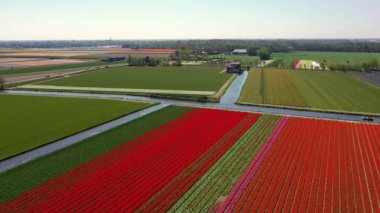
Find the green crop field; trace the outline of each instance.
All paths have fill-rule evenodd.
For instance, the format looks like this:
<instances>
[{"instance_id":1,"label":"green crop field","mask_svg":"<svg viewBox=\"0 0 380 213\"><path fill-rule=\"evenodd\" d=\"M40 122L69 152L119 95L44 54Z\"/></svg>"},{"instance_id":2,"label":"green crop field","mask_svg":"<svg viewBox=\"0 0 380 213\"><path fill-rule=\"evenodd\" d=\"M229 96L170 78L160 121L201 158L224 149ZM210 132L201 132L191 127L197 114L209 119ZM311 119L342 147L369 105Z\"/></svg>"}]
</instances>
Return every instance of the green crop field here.
<instances>
[{"instance_id":1,"label":"green crop field","mask_svg":"<svg viewBox=\"0 0 380 213\"><path fill-rule=\"evenodd\" d=\"M232 76L226 73L221 73L222 67L204 67L192 66L190 67L125 67L111 68L83 74L70 77L57 79L36 84L36 86L41 85L76 87L105 88L125 88L132 89L155 90L201 91L218 91L221 86Z\"/></svg>"},{"instance_id":2,"label":"green crop field","mask_svg":"<svg viewBox=\"0 0 380 213\"><path fill-rule=\"evenodd\" d=\"M328 65L332 63L335 64L345 64L348 62L353 65L360 65L365 62L367 62L371 59L376 58L374 59L380 60L380 53L371 53L349 52L326 52L304 51L296 51L298 52L282 53L273 53L272 58L275 60L282 59L284 64L289 66L298 59L303 60L311 60L319 62L326 61Z\"/></svg>"},{"instance_id":3,"label":"green crop field","mask_svg":"<svg viewBox=\"0 0 380 213\"><path fill-rule=\"evenodd\" d=\"M312 71L304 71L273 69L256 69L250 72L239 100L240 103L251 104L263 104L293 107L309 108L325 110L356 112L375 114L380 113L380 88L357 79L351 75L342 72Z\"/></svg>"},{"instance_id":4,"label":"green crop field","mask_svg":"<svg viewBox=\"0 0 380 213\"><path fill-rule=\"evenodd\" d=\"M146 103L128 102L120 100L115 100L53 97L11 95L0 95L0 154L0 160L34 148L100 124L149 106L150 104Z\"/></svg>"},{"instance_id":5,"label":"green crop field","mask_svg":"<svg viewBox=\"0 0 380 213\"><path fill-rule=\"evenodd\" d=\"M58 71L56 70L72 69L81 68L99 66L111 64L106 62L96 61L97 62L93 62L75 63L71 64L51 65L37 66L21 68L16 68L0 70L0 75L10 75L21 74L39 72Z\"/></svg>"},{"instance_id":6,"label":"green crop field","mask_svg":"<svg viewBox=\"0 0 380 213\"><path fill-rule=\"evenodd\" d=\"M188 111L189 109L185 107L170 106L168 107L135 120L100 134L68 147L29 162L0 174L0 202L6 200L39 184L49 179L77 166L82 163L94 158L99 155L112 149L113 148L149 131Z\"/></svg>"}]
</instances>

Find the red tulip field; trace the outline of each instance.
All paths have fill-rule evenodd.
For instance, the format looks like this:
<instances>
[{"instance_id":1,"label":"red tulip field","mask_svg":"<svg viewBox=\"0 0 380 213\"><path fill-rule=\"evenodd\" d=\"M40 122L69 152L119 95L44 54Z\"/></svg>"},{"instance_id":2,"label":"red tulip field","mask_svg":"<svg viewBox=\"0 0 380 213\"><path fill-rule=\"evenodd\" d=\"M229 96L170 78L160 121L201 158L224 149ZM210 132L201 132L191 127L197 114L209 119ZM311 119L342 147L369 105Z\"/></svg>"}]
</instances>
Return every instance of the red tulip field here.
<instances>
[{"instance_id":1,"label":"red tulip field","mask_svg":"<svg viewBox=\"0 0 380 213\"><path fill-rule=\"evenodd\" d=\"M278 212L328 212L379 212L380 208L379 197L380 188L379 169L380 126L324 120L314 120L299 118L290 118L285 120L286 124L281 131L266 142L261 151L251 162L226 199L217 208L218 212L228 211L247 212L262 209L268 209Z\"/></svg>"},{"instance_id":2,"label":"red tulip field","mask_svg":"<svg viewBox=\"0 0 380 213\"><path fill-rule=\"evenodd\" d=\"M263 210L278 212L380 212L380 177L379 173L380 161L380 125L373 124L259 114L243 112L210 109L192 108L176 117L93 158L48 179L40 184L27 188L16 196L1 199L0 212L176 212L192 212L198 210L217 212L256 212Z\"/></svg>"}]
</instances>

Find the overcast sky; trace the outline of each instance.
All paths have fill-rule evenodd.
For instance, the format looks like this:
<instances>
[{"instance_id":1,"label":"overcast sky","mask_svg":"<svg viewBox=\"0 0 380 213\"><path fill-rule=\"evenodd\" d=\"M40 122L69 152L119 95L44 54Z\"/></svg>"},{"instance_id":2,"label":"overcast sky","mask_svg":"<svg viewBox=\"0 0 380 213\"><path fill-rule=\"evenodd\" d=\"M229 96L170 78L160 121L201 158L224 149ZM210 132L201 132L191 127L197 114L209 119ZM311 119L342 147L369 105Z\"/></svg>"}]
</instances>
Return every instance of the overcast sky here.
<instances>
[{"instance_id":1,"label":"overcast sky","mask_svg":"<svg viewBox=\"0 0 380 213\"><path fill-rule=\"evenodd\" d=\"M238 0L81 0L66 0L62 1L42 0L0 0L0 40L93 39L141 39L236 38L380 38L380 0Z\"/></svg>"}]
</instances>

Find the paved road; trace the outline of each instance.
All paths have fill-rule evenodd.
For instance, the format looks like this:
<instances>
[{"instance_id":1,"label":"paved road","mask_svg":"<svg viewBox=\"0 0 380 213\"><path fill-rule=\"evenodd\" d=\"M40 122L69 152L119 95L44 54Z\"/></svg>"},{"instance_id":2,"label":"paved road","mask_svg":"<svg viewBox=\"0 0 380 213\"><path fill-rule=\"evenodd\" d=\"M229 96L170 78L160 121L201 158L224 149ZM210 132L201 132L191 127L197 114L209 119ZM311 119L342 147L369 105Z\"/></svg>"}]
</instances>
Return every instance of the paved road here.
<instances>
[{"instance_id":1,"label":"paved road","mask_svg":"<svg viewBox=\"0 0 380 213\"><path fill-rule=\"evenodd\" d=\"M160 104L105 124L75 135L39 148L0 162L0 171L4 171L11 168L41 156L55 151L81 141L87 138L138 118L146 114L151 113L167 106L172 105L181 105L195 107L205 107L246 111L284 115L309 117L314 118L322 118L355 121L362 121L360 116L356 115L333 113L286 109L255 106L245 106L235 104L240 94L240 92L248 74L244 73L236 78L221 99L220 103L206 103L190 101L185 101L169 99L124 95L100 94L70 93L68 92L49 92L27 91L7 91L4 93L15 94L40 95L52 96L50 95L69 97L84 97L107 98L131 100L155 102L160 103ZM380 123L380 117L375 118L375 122Z\"/></svg>"}]
</instances>

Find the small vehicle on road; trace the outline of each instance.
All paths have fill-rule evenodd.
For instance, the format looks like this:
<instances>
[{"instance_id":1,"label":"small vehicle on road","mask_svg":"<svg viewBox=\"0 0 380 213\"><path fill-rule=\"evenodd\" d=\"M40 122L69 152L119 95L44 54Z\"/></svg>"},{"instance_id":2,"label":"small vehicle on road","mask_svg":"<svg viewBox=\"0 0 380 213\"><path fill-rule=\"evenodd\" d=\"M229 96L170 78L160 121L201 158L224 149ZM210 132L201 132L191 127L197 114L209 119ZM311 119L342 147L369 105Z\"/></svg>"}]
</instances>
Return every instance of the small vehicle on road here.
<instances>
[{"instance_id":1,"label":"small vehicle on road","mask_svg":"<svg viewBox=\"0 0 380 213\"><path fill-rule=\"evenodd\" d=\"M362 120L372 122L374 121L374 118L369 116L362 116Z\"/></svg>"}]
</instances>

